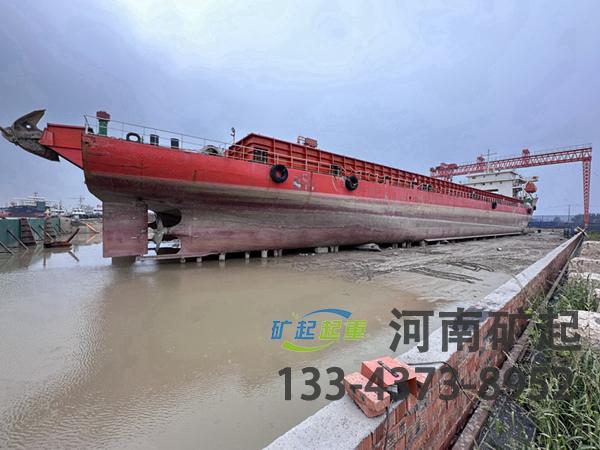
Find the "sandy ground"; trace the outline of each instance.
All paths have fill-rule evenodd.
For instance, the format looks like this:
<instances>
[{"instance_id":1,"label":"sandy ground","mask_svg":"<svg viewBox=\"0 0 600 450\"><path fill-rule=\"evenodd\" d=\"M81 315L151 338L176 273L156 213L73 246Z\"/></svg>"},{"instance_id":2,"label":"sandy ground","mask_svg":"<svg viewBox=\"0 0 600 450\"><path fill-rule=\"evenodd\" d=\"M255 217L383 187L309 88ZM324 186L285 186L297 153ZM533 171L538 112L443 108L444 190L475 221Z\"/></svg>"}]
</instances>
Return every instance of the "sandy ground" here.
<instances>
[{"instance_id":1,"label":"sandy ground","mask_svg":"<svg viewBox=\"0 0 600 450\"><path fill-rule=\"evenodd\" d=\"M283 259L282 263L291 265L297 270L333 274L356 283L376 285L396 290L401 289L418 295L421 301L436 302L438 308L445 303L468 302L486 295L560 244L566 240L560 231L547 231L540 233L530 233L525 235L414 247L405 249L384 248L381 252L373 251L345 251L320 255L309 255L301 259L297 256Z\"/></svg>"}]
</instances>

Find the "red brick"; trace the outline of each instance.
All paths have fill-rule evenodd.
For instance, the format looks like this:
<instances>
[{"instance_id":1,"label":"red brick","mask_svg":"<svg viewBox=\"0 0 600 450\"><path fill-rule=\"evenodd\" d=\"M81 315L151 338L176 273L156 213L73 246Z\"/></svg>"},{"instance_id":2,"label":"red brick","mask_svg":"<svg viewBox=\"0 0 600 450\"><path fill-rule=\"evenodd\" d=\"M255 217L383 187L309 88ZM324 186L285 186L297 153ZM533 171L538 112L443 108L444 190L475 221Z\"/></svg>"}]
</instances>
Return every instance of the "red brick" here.
<instances>
[{"instance_id":1,"label":"red brick","mask_svg":"<svg viewBox=\"0 0 600 450\"><path fill-rule=\"evenodd\" d=\"M441 379L442 374L441 373L440 368L439 368L434 371L431 381L430 385L430 389L431 388L436 385L438 385Z\"/></svg>"},{"instance_id":2,"label":"red brick","mask_svg":"<svg viewBox=\"0 0 600 450\"><path fill-rule=\"evenodd\" d=\"M438 398L436 398L429 407L431 414L432 419L438 422L443 418L446 413L447 407L446 402Z\"/></svg>"},{"instance_id":3,"label":"red brick","mask_svg":"<svg viewBox=\"0 0 600 450\"><path fill-rule=\"evenodd\" d=\"M401 437L406 435L406 423L404 419L403 420L396 424L396 426L395 426L398 433L398 436Z\"/></svg>"},{"instance_id":4,"label":"red brick","mask_svg":"<svg viewBox=\"0 0 600 450\"><path fill-rule=\"evenodd\" d=\"M440 424L438 420L437 422L432 425L432 426L428 428L428 435L431 437L436 436L439 434L440 428Z\"/></svg>"},{"instance_id":5,"label":"red brick","mask_svg":"<svg viewBox=\"0 0 600 450\"><path fill-rule=\"evenodd\" d=\"M428 375L427 373L421 372L415 372L415 377L419 387L424 384Z\"/></svg>"},{"instance_id":6,"label":"red brick","mask_svg":"<svg viewBox=\"0 0 600 450\"><path fill-rule=\"evenodd\" d=\"M393 428L388 431L387 446L388 449L395 448L393 449L397 448L398 443L400 437L399 432L397 427ZM384 443L385 441L385 436L384 438Z\"/></svg>"},{"instance_id":7,"label":"red brick","mask_svg":"<svg viewBox=\"0 0 600 450\"><path fill-rule=\"evenodd\" d=\"M372 441L372 437L370 433L369 436L368 436L358 445L357 450L371 450L373 445Z\"/></svg>"},{"instance_id":8,"label":"red brick","mask_svg":"<svg viewBox=\"0 0 600 450\"><path fill-rule=\"evenodd\" d=\"M406 445L406 437L403 433L399 435L394 447L394 450L405 450L409 448Z\"/></svg>"},{"instance_id":9,"label":"red brick","mask_svg":"<svg viewBox=\"0 0 600 450\"><path fill-rule=\"evenodd\" d=\"M416 418L416 415L414 414L409 414L411 415L407 415L405 419L406 429L407 431L412 427L415 422Z\"/></svg>"},{"instance_id":10,"label":"red brick","mask_svg":"<svg viewBox=\"0 0 600 450\"><path fill-rule=\"evenodd\" d=\"M383 423L378 426L377 427L372 434L373 438L373 442L377 444L381 442L384 439L387 426L386 422L384 421Z\"/></svg>"},{"instance_id":11,"label":"red brick","mask_svg":"<svg viewBox=\"0 0 600 450\"><path fill-rule=\"evenodd\" d=\"M417 402L416 397L412 395L408 395L408 396L405 401L407 406L407 415L411 415L415 413L415 409Z\"/></svg>"},{"instance_id":12,"label":"red brick","mask_svg":"<svg viewBox=\"0 0 600 450\"><path fill-rule=\"evenodd\" d=\"M447 362L451 367L455 368L459 366L462 359L462 353L464 352L456 351L448 358Z\"/></svg>"},{"instance_id":13,"label":"red brick","mask_svg":"<svg viewBox=\"0 0 600 450\"><path fill-rule=\"evenodd\" d=\"M479 332L481 336L485 336L489 331L495 319L491 317L488 317L480 326Z\"/></svg>"},{"instance_id":14,"label":"red brick","mask_svg":"<svg viewBox=\"0 0 600 450\"><path fill-rule=\"evenodd\" d=\"M403 372L399 371L396 377L387 370L384 369L380 372L384 379L374 378L374 380L379 386L386 387L403 382L407 382L409 391L415 396L417 392L416 374L414 368L395 359L388 356L382 357L367 361L362 362L361 367L361 374L368 379L372 379L377 370L383 367L380 363L384 364L391 369L404 369L408 374L408 378L405 379Z\"/></svg>"},{"instance_id":15,"label":"red brick","mask_svg":"<svg viewBox=\"0 0 600 450\"><path fill-rule=\"evenodd\" d=\"M394 414L396 418L395 422L398 423L405 417L407 410L408 403L407 400L405 400L400 402L394 411Z\"/></svg>"},{"instance_id":16,"label":"red brick","mask_svg":"<svg viewBox=\"0 0 600 450\"><path fill-rule=\"evenodd\" d=\"M415 436L415 437L412 441L409 447L411 449L423 449L427 448L427 441L426 436Z\"/></svg>"},{"instance_id":17,"label":"red brick","mask_svg":"<svg viewBox=\"0 0 600 450\"><path fill-rule=\"evenodd\" d=\"M345 389L348 394L367 417L375 417L384 413L386 408L390 405L390 397L387 392L383 392L382 400L378 398L378 392L364 391L364 387L368 381L364 376L357 372L355 372L345 376L344 381ZM351 386L356 385L362 386L354 390Z\"/></svg>"}]
</instances>

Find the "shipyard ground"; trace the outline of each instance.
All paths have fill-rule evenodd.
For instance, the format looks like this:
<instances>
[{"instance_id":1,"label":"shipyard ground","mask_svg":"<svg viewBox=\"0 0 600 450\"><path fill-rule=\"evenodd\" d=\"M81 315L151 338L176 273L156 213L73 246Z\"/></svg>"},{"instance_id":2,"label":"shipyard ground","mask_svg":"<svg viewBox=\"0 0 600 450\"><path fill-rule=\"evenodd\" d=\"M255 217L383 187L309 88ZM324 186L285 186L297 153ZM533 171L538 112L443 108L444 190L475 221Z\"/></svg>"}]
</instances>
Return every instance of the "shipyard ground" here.
<instances>
[{"instance_id":1,"label":"shipyard ground","mask_svg":"<svg viewBox=\"0 0 600 450\"><path fill-rule=\"evenodd\" d=\"M353 282L360 283L375 284L382 287L404 290L417 294L420 300L435 303L441 307L446 301L454 305L459 301L467 303L473 299L477 299L490 292L562 242L566 240L563 235L563 230L539 232L535 231L522 235L497 238L445 243L396 249L382 247L382 251L355 251L313 256L303 261L296 258L284 261L297 270L331 273Z\"/></svg>"},{"instance_id":2,"label":"shipyard ground","mask_svg":"<svg viewBox=\"0 0 600 450\"><path fill-rule=\"evenodd\" d=\"M300 394L306 391L300 369L309 365L320 368L326 390L325 369L339 366L347 372L355 371L360 361L388 353L394 331L389 327L391 309L453 310L476 302L566 240L560 231L403 249L385 249L381 252L351 251L318 255L300 253L266 260L258 258L183 264L146 261L127 267L114 267L109 260L102 259L100 239L79 238L71 254L38 249L0 257L0 359L3 363L0 396L0 447L37 448L41 447L262 448L328 403L322 396L316 401L300 401ZM352 311L353 318L368 320L366 339L358 342L340 342L321 352L302 354L282 350L280 341L270 340L273 320L293 319L316 309L337 307ZM292 401L285 401L283 379L277 374L283 367L293 367ZM395 355L407 351L410 347L399 345Z\"/></svg>"}]
</instances>

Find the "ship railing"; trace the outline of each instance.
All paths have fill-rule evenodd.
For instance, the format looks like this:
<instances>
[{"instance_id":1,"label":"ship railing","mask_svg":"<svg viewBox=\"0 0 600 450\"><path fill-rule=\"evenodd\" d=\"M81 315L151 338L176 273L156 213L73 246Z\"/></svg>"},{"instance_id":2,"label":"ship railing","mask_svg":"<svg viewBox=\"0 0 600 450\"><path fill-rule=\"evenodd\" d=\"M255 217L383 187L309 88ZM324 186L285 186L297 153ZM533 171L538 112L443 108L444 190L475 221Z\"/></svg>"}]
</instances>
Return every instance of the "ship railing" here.
<instances>
[{"instance_id":1,"label":"ship railing","mask_svg":"<svg viewBox=\"0 0 600 450\"><path fill-rule=\"evenodd\" d=\"M100 117L85 115L84 134L93 134L118 139L144 143L188 152L218 154L224 154L232 144L222 141L155 128L133 123L118 121L112 119L106 120Z\"/></svg>"},{"instance_id":2,"label":"ship railing","mask_svg":"<svg viewBox=\"0 0 600 450\"><path fill-rule=\"evenodd\" d=\"M268 164L282 164L290 168L316 173L339 176L343 177L353 175L357 176L361 180L429 192L439 193L460 198L466 198L489 202L495 201L499 204L514 206L521 204L520 200L507 198L496 194L485 192L478 193L470 189L452 188L450 183L438 180L424 181L415 179L411 181L388 175L379 174L366 170L347 170L344 166L293 155L274 153L266 150L263 156L256 153L257 149L253 147L232 143L150 127L133 123L111 120L106 120L101 117L85 115L84 133L131 141L144 143L183 152L202 153L219 157ZM431 180L428 176L423 179Z\"/></svg>"}]
</instances>

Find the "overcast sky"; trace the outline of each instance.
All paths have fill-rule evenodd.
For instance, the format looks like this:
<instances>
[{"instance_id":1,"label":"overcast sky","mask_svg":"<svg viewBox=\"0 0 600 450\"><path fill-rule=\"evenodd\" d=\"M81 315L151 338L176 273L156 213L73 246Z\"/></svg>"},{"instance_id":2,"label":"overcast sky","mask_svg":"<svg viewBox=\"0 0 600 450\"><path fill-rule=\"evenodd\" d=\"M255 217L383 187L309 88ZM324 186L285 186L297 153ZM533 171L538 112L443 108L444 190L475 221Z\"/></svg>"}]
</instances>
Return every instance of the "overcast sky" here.
<instances>
[{"instance_id":1,"label":"overcast sky","mask_svg":"<svg viewBox=\"0 0 600 450\"><path fill-rule=\"evenodd\" d=\"M83 114L103 109L110 112L113 118L227 141L230 127L235 126L239 136L252 131L291 140L302 134L317 138L321 148L422 173L440 162L468 162L489 149L499 156L515 154L526 146L533 151L575 144L600 143L600 2L524 1L446 2L258 1L158 1L108 0L83 2L21 0L17 2L3 1L0 19L0 123L9 126L16 117L37 108L48 109L44 121L83 124ZM0 204L37 192L41 195L73 205L79 195L94 203L83 182L83 172L66 162L55 163L36 157L1 139ZM582 209L581 164L526 169L526 175L539 175L539 214L555 214ZM600 178L599 153L593 164L591 209L600 213Z\"/></svg>"}]
</instances>

